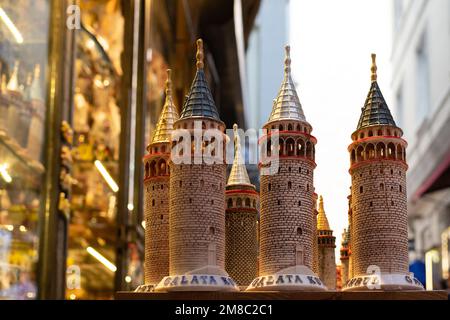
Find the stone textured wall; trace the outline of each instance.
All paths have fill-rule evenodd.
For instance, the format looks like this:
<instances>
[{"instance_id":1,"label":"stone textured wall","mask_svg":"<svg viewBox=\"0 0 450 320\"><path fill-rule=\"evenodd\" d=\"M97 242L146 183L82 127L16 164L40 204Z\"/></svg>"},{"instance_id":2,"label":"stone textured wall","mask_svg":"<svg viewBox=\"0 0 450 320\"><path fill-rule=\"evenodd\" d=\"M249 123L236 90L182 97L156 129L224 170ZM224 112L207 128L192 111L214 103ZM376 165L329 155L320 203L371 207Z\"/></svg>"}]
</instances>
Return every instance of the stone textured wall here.
<instances>
[{"instance_id":1,"label":"stone textured wall","mask_svg":"<svg viewBox=\"0 0 450 320\"><path fill-rule=\"evenodd\" d=\"M225 269L233 280L240 286L247 286L257 277L258 261L257 224L257 207L253 207L254 199L256 204L257 195L241 194L226 195L227 204L226 217L226 232ZM248 198L251 202L250 208L246 204L244 200ZM234 204L230 207L228 204L229 198ZM241 199L241 205L238 204L238 199Z\"/></svg>"},{"instance_id":2,"label":"stone textured wall","mask_svg":"<svg viewBox=\"0 0 450 320\"><path fill-rule=\"evenodd\" d=\"M169 232L169 176L161 178L155 178L144 181L145 195L144 202L145 228L145 284L156 284L164 277L168 275L169 271L169 240L168 236Z\"/></svg>"},{"instance_id":3,"label":"stone textured wall","mask_svg":"<svg viewBox=\"0 0 450 320\"><path fill-rule=\"evenodd\" d=\"M334 246L325 246L319 245L318 252L319 250L319 271L318 275L322 281L328 289L332 290L336 288L336 270L335 253Z\"/></svg>"},{"instance_id":4,"label":"stone textured wall","mask_svg":"<svg viewBox=\"0 0 450 320\"><path fill-rule=\"evenodd\" d=\"M260 202L261 206L260 213L260 276L276 273L282 269L295 266L297 259L297 249L298 245L302 246L303 254L303 264L312 270L313 258L313 241L316 241L316 230L314 226L313 212L315 204L313 202L313 171L315 166L313 162L302 158L279 158L280 170L278 174L270 175L264 175L260 177Z\"/></svg>"},{"instance_id":5,"label":"stone textured wall","mask_svg":"<svg viewBox=\"0 0 450 320\"><path fill-rule=\"evenodd\" d=\"M351 256L353 268L353 276L365 275L369 265L375 265L381 268L381 272L388 273L408 273L408 247L407 224L406 166L403 162L394 160L377 160L373 161L366 161L351 169L352 181L352 199Z\"/></svg>"},{"instance_id":6,"label":"stone textured wall","mask_svg":"<svg viewBox=\"0 0 450 320\"><path fill-rule=\"evenodd\" d=\"M170 230L169 234L170 256L170 275L184 274L189 271L206 266L211 262L211 256L215 256L214 264L224 269L225 265L225 188L226 164L205 165L197 164L188 164L176 165L172 163L170 168L171 172L170 181ZM215 254L210 252L215 250Z\"/></svg>"}]
</instances>

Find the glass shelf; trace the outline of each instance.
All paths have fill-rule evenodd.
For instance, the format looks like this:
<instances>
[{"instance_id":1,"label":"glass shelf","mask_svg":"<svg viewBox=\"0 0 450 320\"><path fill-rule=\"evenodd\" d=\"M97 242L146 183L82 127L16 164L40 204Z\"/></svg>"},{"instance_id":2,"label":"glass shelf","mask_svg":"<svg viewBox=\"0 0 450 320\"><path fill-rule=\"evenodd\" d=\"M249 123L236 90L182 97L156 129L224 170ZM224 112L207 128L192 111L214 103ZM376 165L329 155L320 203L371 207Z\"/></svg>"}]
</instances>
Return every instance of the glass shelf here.
<instances>
[{"instance_id":1,"label":"glass shelf","mask_svg":"<svg viewBox=\"0 0 450 320\"><path fill-rule=\"evenodd\" d=\"M0 154L2 154L2 158L5 159L11 158L16 161L20 162L23 166L27 168L29 172L26 174L39 175L39 176L45 172L45 168L43 164L29 156L26 149L22 147L16 142L14 138L8 136L4 131L0 131Z\"/></svg>"}]
</instances>

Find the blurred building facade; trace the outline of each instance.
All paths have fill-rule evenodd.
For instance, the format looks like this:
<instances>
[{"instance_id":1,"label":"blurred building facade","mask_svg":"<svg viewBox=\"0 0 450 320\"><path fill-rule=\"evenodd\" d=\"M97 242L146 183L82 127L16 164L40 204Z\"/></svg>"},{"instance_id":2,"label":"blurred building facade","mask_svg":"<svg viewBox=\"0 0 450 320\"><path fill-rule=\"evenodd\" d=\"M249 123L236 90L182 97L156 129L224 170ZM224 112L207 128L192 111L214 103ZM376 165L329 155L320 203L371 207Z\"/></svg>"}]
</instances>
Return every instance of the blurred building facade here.
<instances>
[{"instance_id":1,"label":"blurred building facade","mask_svg":"<svg viewBox=\"0 0 450 320\"><path fill-rule=\"evenodd\" d=\"M446 0L427 1L423 0L394 0L393 5L394 17L392 59L393 68L392 89L395 96L395 112L398 125L404 129L406 138L409 144L407 152L409 168L407 177L410 263L426 263L427 289L448 288L448 247L450 219L450 145L448 141L450 134L450 2Z\"/></svg>"},{"instance_id":2,"label":"blurred building facade","mask_svg":"<svg viewBox=\"0 0 450 320\"><path fill-rule=\"evenodd\" d=\"M261 128L268 118L272 109L272 102L275 98L283 78L283 74L280 67L283 63L284 55L282 48L286 45L289 40L289 6L290 0L262 0L260 3L260 8L249 37L248 48L246 54L247 88L248 96L247 105L247 109L245 110L246 130L250 128L255 129ZM251 180L259 190L258 170L256 165L248 165L248 172ZM254 147L248 150L256 150Z\"/></svg>"}]
</instances>

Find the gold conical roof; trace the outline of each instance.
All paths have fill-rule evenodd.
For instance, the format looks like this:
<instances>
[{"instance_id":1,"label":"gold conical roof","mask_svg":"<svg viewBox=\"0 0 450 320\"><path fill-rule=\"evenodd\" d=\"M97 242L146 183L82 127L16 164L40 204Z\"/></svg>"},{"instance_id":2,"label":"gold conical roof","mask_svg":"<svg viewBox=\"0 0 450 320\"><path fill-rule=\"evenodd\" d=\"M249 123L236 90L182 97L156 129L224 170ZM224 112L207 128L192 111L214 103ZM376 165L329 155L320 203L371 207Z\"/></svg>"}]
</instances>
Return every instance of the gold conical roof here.
<instances>
[{"instance_id":1,"label":"gold conical roof","mask_svg":"<svg viewBox=\"0 0 450 320\"><path fill-rule=\"evenodd\" d=\"M161 112L161 114L157 124L153 132L151 143L170 142L172 130L174 129L174 123L179 119L179 115L176 107L173 102L172 91L171 70L168 68L167 73L168 77L166 83L166 94L165 103Z\"/></svg>"},{"instance_id":2,"label":"gold conical roof","mask_svg":"<svg viewBox=\"0 0 450 320\"><path fill-rule=\"evenodd\" d=\"M317 220L317 229L323 231L329 231L331 230L329 225L328 220L325 213L323 201L323 197L321 196L320 195L319 202L319 206Z\"/></svg>"},{"instance_id":3,"label":"gold conical roof","mask_svg":"<svg viewBox=\"0 0 450 320\"><path fill-rule=\"evenodd\" d=\"M246 169L245 162L243 159L241 152L240 138L237 131L238 127L235 123L233 127L234 131L235 154L233 163L231 171L229 177L227 186L234 185L251 185L247 170Z\"/></svg>"},{"instance_id":4,"label":"gold conical roof","mask_svg":"<svg viewBox=\"0 0 450 320\"><path fill-rule=\"evenodd\" d=\"M279 120L294 120L307 122L294 84L291 75L291 67L290 50L290 46L285 46L286 53L284 73L284 79L282 83L281 87L276 98L273 103L272 111L270 116L268 122Z\"/></svg>"}]
</instances>

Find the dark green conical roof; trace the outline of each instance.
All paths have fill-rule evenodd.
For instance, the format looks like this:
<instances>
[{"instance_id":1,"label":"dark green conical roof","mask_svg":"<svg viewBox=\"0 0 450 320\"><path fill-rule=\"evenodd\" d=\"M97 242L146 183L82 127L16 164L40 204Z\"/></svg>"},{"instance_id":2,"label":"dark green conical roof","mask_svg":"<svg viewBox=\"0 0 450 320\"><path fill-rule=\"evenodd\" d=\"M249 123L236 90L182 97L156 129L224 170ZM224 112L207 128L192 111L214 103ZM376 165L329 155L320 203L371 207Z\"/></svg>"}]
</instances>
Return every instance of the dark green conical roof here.
<instances>
[{"instance_id":1,"label":"dark green conical roof","mask_svg":"<svg viewBox=\"0 0 450 320\"><path fill-rule=\"evenodd\" d=\"M183 119L191 117L205 117L220 120L218 112L213 99L207 82L205 76L204 69L198 69L184 104L183 109L181 113L180 119Z\"/></svg>"},{"instance_id":2,"label":"dark green conical roof","mask_svg":"<svg viewBox=\"0 0 450 320\"><path fill-rule=\"evenodd\" d=\"M357 130L367 127L378 125L385 125L396 126L396 125L388 106L377 83L377 76L376 55L372 53L371 79L372 81L370 89L368 94L358 123Z\"/></svg>"},{"instance_id":3,"label":"dark green conical roof","mask_svg":"<svg viewBox=\"0 0 450 320\"><path fill-rule=\"evenodd\" d=\"M199 38L197 41L197 52L196 56L197 62L197 69L196 74L185 102L181 114L180 119L184 119L192 117L205 117L221 121L207 82L204 71L204 64L203 60L204 56L203 47L203 41Z\"/></svg>"},{"instance_id":4,"label":"dark green conical roof","mask_svg":"<svg viewBox=\"0 0 450 320\"><path fill-rule=\"evenodd\" d=\"M357 130L361 129L366 127L378 125L386 125L397 126L394 120L387 104L378 85L377 81L373 81L372 83L367 97L359 120Z\"/></svg>"}]
</instances>

